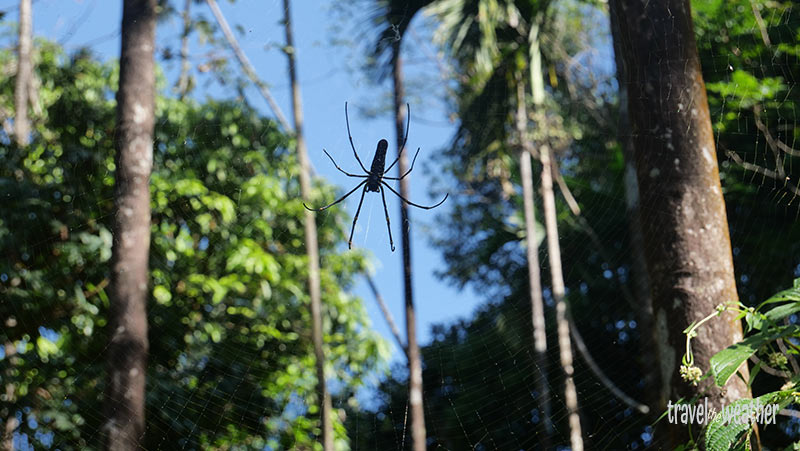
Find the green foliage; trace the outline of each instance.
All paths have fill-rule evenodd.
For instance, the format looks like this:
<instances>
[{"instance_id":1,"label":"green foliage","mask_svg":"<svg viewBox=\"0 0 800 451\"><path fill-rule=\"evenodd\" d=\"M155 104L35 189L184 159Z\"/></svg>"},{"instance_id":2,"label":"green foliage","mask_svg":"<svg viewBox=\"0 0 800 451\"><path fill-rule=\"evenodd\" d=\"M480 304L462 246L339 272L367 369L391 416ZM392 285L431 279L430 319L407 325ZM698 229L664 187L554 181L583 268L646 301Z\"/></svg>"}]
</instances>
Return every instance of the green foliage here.
<instances>
[{"instance_id":1,"label":"green foliage","mask_svg":"<svg viewBox=\"0 0 800 451\"><path fill-rule=\"evenodd\" d=\"M760 349L770 343L783 338L794 335L800 332L800 328L793 326L785 326L783 327L775 327L757 334L749 336L739 343L734 344L714 355L710 360L710 370L713 375L715 383L722 388L736 372L738 368Z\"/></svg>"},{"instance_id":2,"label":"green foliage","mask_svg":"<svg viewBox=\"0 0 800 451\"><path fill-rule=\"evenodd\" d=\"M724 415L719 414L708 424L705 434L705 449L709 451L745 451L751 449L749 441L753 432L752 426L748 422L727 421ZM728 408L735 412L737 407L745 409L757 404L762 406L777 405L781 410L796 399L795 392L791 389L770 393L760 396L753 400L744 399L733 402ZM775 425L761 426L764 434Z\"/></svg>"},{"instance_id":3,"label":"green foliage","mask_svg":"<svg viewBox=\"0 0 800 451\"><path fill-rule=\"evenodd\" d=\"M765 77L758 79L751 74L745 71L736 69L730 76L730 81L722 82L706 83L707 90L720 96L732 98L734 101L731 106L735 109L745 109L775 99L778 94L785 91L789 88L783 81L782 77Z\"/></svg>"},{"instance_id":4,"label":"green foliage","mask_svg":"<svg viewBox=\"0 0 800 451\"><path fill-rule=\"evenodd\" d=\"M150 262L152 299L148 306L150 348L147 385L147 432L143 447L228 448L314 448L317 432L313 364L302 206L292 143L272 122L239 102L178 100L158 97L151 192L152 222ZM42 114L35 118L35 137L29 149L18 149L4 136L0 136L0 197L5 200L0 222L0 319L0 340L7 348L0 358L0 381L14 390L0 399L0 417L18 416L23 420L20 430L36 445L79 450L98 446L102 419L109 268L113 208L114 138L116 66L98 63L84 52L68 58L52 44L40 43L37 64ZM344 239L341 225L349 221L341 210L333 208L319 229L328 377L336 381L338 402L355 403L354 392L379 365L388 348L369 328L361 301L345 292L366 262L359 252L338 253L335 246ZM13 103L13 80L0 80L0 105L8 111ZM319 182L314 189L317 204L333 200L336 192ZM12 64L12 52L0 52L0 65ZM337 440L346 441L345 430L337 423Z\"/></svg>"},{"instance_id":5,"label":"green foliage","mask_svg":"<svg viewBox=\"0 0 800 451\"><path fill-rule=\"evenodd\" d=\"M684 358L684 365L694 364L689 343L696 335L696 329L726 311L739 311L738 319L745 318L746 324L745 333L749 335L741 341L722 350L711 357L709 374L718 387L724 387L739 368L755 355L762 356L750 371L748 386L755 392L754 384L756 377L767 380L769 374L782 379L780 389L767 392L753 399L738 400L725 408L727 412L718 412L708 424L704 432L705 449L717 451L749 449L749 439L754 430L752 423L739 421L741 417L731 416L738 408L746 408L755 404L763 406L770 404L778 405L780 410L797 400L797 386L800 376L796 371L790 371L789 360L795 361L800 354L796 341L800 336L800 327L789 317L800 310L800 278L797 278L792 288L781 291L760 304L759 308L749 308L741 304L720 307L706 318L687 329L687 354ZM765 430L776 426L765 423L762 417L760 427L764 436ZM784 324L784 320L788 320L789 324ZM766 368L770 371L760 371Z\"/></svg>"}]
</instances>

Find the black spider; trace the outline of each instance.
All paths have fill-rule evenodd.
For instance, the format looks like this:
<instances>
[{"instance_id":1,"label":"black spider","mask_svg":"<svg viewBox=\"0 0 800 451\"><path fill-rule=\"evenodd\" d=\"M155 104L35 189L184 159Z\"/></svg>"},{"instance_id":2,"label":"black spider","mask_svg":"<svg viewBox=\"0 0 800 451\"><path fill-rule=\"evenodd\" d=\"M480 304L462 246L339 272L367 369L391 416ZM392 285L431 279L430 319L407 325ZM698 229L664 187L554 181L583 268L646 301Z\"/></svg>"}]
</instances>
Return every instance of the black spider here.
<instances>
[{"instance_id":1,"label":"black spider","mask_svg":"<svg viewBox=\"0 0 800 451\"><path fill-rule=\"evenodd\" d=\"M342 197L328 205L318 208L311 208L303 204L306 209L313 211L322 211L342 201L365 184L354 219L347 247L351 248L354 230L366 191L381 192L391 247L392 251L396 250L392 239L390 221L383 188L384 186L400 198L403 202L416 207L428 210L440 205L447 199L448 194L437 204L430 206L422 206L409 201L402 196L383 180L401 180L411 172L420 149L415 154L411 166L407 172L399 177L385 177L384 173L388 172L399 160L401 154L406 144L410 122L410 105L407 104L409 115L405 136L397 158L390 164L388 168L384 169L386 152L388 148L388 142L382 138L378 143L375 155L369 171L365 168L358 155L354 145L350 130L347 103L345 103L345 114L349 141L355 157L365 174L351 174L342 169L324 148L325 153L339 171L350 177L366 179Z\"/></svg>"}]
</instances>

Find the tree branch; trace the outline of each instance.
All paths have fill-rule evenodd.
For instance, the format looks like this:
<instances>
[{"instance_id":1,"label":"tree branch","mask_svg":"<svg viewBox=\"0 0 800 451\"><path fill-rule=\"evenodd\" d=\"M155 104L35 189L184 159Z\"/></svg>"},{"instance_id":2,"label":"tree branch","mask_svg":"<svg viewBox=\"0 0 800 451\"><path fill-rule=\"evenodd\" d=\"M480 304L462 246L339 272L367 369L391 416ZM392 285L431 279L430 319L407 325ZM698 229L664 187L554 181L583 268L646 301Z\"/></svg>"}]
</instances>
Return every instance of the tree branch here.
<instances>
[{"instance_id":1,"label":"tree branch","mask_svg":"<svg viewBox=\"0 0 800 451\"><path fill-rule=\"evenodd\" d=\"M770 375L784 379L789 379L793 376L789 372L776 369L768 365L755 355L751 355L749 359L752 362L757 365L760 364L760 368L765 372Z\"/></svg>"},{"instance_id":2,"label":"tree branch","mask_svg":"<svg viewBox=\"0 0 800 451\"><path fill-rule=\"evenodd\" d=\"M789 177L780 177L777 172L745 161L734 151L726 150L726 155L730 158L737 164L746 170L752 171L752 172L766 176L775 180L782 180L784 183L784 188L796 195L794 197L800 196L800 189L790 181Z\"/></svg>"},{"instance_id":3,"label":"tree branch","mask_svg":"<svg viewBox=\"0 0 800 451\"><path fill-rule=\"evenodd\" d=\"M610 255L606 250L605 246L593 228L583 216L579 206L562 176L558 167L558 163L555 159L552 166L553 170L553 175L567 204L574 216L579 226L589 237L603 259L609 263L613 263ZM635 307L636 301L626 284L618 280L617 281L623 296L632 307Z\"/></svg>"},{"instance_id":4,"label":"tree branch","mask_svg":"<svg viewBox=\"0 0 800 451\"><path fill-rule=\"evenodd\" d=\"M407 356L408 353L407 348L402 338L394 320L384 300L378 290L370 274L365 271L364 275L370 288L393 335L398 345Z\"/></svg>"},{"instance_id":5,"label":"tree branch","mask_svg":"<svg viewBox=\"0 0 800 451\"><path fill-rule=\"evenodd\" d=\"M246 55L242 50L238 43L221 11L217 5L215 0L205 0L220 26L226 39L231 47L244 72L259 89L262 95L268 103L273 112L284 129L288 131L293 130L275 100L272 96L268 87L257 75L252 65Z\"/></svg>"},{"instance_id":6,"label":"tree branch","mask_svg":"<svg viewBox=\"0 0 800 451\"><path fill-rule=\"evenodd\" d=\"M601 368L597 364L591 355L583 339L579 332L569 309L567 309L567 319L569 323L570 334L573 338L576 348L592 372L607 389L616 397L625 404L643 414L647 414L650 410L648 406L633 399L625 394L622 390L617 387L609 377L605 375Z\"/></svg>"}]
</instances>

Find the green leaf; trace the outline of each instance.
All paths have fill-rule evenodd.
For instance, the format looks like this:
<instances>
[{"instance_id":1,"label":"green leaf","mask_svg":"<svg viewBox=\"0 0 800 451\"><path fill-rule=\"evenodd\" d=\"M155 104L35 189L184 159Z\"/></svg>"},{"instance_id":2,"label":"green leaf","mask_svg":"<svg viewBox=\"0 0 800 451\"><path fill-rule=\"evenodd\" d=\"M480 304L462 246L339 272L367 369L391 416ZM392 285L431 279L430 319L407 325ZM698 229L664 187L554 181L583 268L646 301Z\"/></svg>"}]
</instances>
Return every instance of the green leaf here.
<instances>
[{"instance_id":1,"label":"green leaf","mask_svg":"<svg viewBox=\"0 0 800 451\"><path fill-rule=\"evenodd\" d=\"M156 285L153 290L153 296L159 304L165 305L169 304L172 298L172 294L170 292L165 286L161 285Z\"/></svg>"},{"instance_id":2,"label":"green leaf","mask_svg":"<svg viewBox=\"0 0 800 451\"><path fill-rule=\"evenodd\" d=\"M52 341L42 336L39 336L36 341L37 350L40 356L44 358L54 355L58 354L59 350L58 345Z\"/></svg>"},{"instance_id":3,"label":"green leaf","mask_svg":"<svg viewBox=\"0 0 800 451\"><path fill-rule=\"evenodd\" d=\"M795 279L793 288L790 288L777 293L765 301L760 304L757 310L761 310L765 306L771 304L788 301L796 301L800 302L800 286L798 286L798 281L799 279Z\"/></svg>"},{"instance_id":4,"label":"green leaf","mask_svg":"<svg viewBox=\"0 0 800 451\"><path fill-rule=\"evenodd\" d=\"M779 306L772 309L765 314L766 318L771 321L775 323L782 319L800 311L800 301L799 301Z\"/></svg>"},{"instance_id":5,"label":"green leaf","mask_svg":"<svg viewBox=\"0 0 800 451\"><path fill-rule=\"evenodd\" d=\"M705 434L706 451L714 451L744 450L748 449L747 437L752 426L746 422L742 423L735 421L731 421L721 412L717 412L717 414L708 425ZM743 399L735 401L725 408L729 409L744 408L756 404L761 406L772 405L778 405L778 411L794 401L793 389L769 393L754 399ZM765 429L769 425L763 424L763 418L761 423Z\"/></svg>"},{"instance_id":6,"label":"green leaf","mask_svg":"<svg viewBox=\"0 0 800 451\"><path fill-rule=\"evenodd\" d=\"M711 371L713 375L715 382L718 386L723 387L740 366L763 345L775 340L797 332L800 327L792 325L778 328L753 335L746 338L740 342L732 345L725 349L715 354L710 360Z\"/></svg>"}]
</instances>

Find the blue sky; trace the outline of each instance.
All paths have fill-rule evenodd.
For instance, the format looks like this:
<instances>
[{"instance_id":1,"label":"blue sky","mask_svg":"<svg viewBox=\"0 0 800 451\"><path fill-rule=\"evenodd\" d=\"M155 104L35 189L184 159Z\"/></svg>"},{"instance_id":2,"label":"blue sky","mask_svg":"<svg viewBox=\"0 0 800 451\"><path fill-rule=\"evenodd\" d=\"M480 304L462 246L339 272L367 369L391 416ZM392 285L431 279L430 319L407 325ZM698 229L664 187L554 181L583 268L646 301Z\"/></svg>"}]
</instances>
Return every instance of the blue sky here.
<instances>
[{"instance_id":1,"label":"blue sky","mask_svg":"<svg viewBox=\"0 0 800 451\"><path fill-rule=\"evenodd\" d=\"M363 161L368 165L378 140L385 137L392 144L395 138L392 116L388 111L369 119L358 112L389 105L389 85L375 86L357 69L358 57L352 46L331 44L333 27L341 28L336 38L358 42L370 38L368 17L353 17L342 24L331 11L331 2L305 0L292 2L299 79L302 91L306 136L311 160L317 174L344 190L355 185L353 180L338 172L322 153L323 146L345 170L356 172L357 166L348 143L343 110L344 102L349 101L353 138ZM415 20L404 50L408 50L407 76L411 85L417 80L416 89L409 86L412 119L408 143L408 150L422 149L411 177L411 199L423 205L439 201L428 196L429 176L438 172L431 157L448 143L455 131L438 96L443 90L443 82L437 77L436 50L430 39L430 29ZM33 0L34 31L36 35L60 42L71 52L86 45L103 59L118 59L120 43L121 0ZM427 211L412 208L412 253L419 342L430 341L430 325L469 315L483 300L470 290L460 291L433 275L445 268L439 252L430 246L427 231L435 225L434 216L447 210L447 201L440 209ZM287 117L291 116L286 58L280 49L284 42L283 29L279 22L283 16L282 0L239 0L234 3L222 0L218 4L232 27L241 26L245 34L237 34L241 45L262 79L270 85L280 107ZM375 280L400 329L404 332L403 296L398 202L392 194L387 197L397 251L390 251L380 196L370 192L365 198L353 241L353 246L365 249L371 254ZM195 70L211 47L201 47L194 39L190 51L198 83L194 97L231 97L235 95L215 83L208 84L210 77ZM394 359L399 358L400 353L366 283L360 279L353 291L364 300L374 328L392 343ZM159 51L168 45L175 49L179 46L181 26L179 17L159 23L156 39ZM245 91L251 103L270 116L266 103L253 86ZM10 11L5 20L16 21L16 1L0 0L0 11ZM162 65L170 85L177 79L176 62ZM207 4L193 5L193 11L213 20ZM346 208L353 216L359 197L354 195L347 199ZM226 50L233 70L239 72L231 53ZM394 145L390 145L389 155L395 155ZM172 0L176 7L182 7L183 2Z\"/></svg>"}]
</instances>

